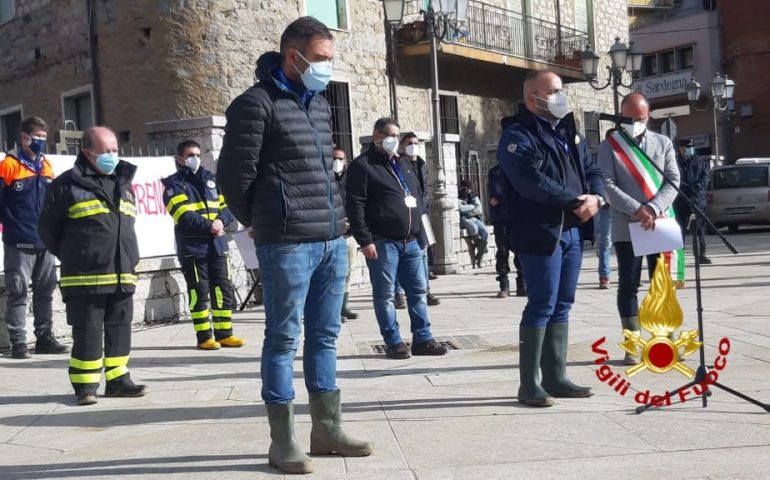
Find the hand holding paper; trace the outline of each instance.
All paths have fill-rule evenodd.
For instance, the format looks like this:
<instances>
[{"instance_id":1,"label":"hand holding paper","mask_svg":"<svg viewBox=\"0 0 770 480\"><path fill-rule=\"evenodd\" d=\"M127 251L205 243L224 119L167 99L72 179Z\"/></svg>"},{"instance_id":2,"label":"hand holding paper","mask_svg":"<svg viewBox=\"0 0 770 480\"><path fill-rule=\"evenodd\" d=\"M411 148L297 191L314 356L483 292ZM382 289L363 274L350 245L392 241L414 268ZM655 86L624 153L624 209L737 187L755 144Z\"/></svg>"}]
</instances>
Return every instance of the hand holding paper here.
<instances>
[{"instance_id":1,"label":"hand holding paper","mask_svg":"<svg viewBox=\"0 0 770 480\"><path fill-rule=\"evenodd\" d=\"M641 223L633 223L629 224L630 235L635 256L640 256L677 250L683 247L683 243L681 230L678 224L674 218L663 217L656 220L654 229L645 229Z\"/></svg>"}]
</instances>

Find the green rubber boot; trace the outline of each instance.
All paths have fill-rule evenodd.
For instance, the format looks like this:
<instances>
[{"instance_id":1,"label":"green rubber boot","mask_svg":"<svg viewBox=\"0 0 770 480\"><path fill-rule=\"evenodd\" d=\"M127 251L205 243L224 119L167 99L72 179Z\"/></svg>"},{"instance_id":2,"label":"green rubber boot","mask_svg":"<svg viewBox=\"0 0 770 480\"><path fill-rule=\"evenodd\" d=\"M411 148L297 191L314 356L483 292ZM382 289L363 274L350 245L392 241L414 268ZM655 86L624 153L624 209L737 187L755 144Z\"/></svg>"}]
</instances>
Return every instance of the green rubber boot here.
<instances>
[{"instance_id":1,"label":"green rubber boot","mask_svg":"<svg viewBox=\"0 0 770 480\"><path fill-rule=\"evenodd\" d=\"M269 449L268 459L270 465L286 473L299 474L313 472L314 468L311 460L299 446L294 436L294 421L293 406L291 402L286 404L266 404L267 413L270 429L271 443Z\"/></svg>"},{"instance_id":2,"label":"green rubber boot","mask_svg":"<svg viewBox=\"0 0 770 480\"><path fill-rule=\"evenodd\" d=\"M548 407L554 404L553 400L543 388L540 384L539 371L540 367L541 355L545 333L545 328L527 327L521 326L519 330L519 364L520 384L518 392L518 401L527 405L535 407Z\"/></svg>"},{"instance_id":3,"label":"green rubber boot","mask_svg":"<svg viewBox=\"0 0 770 480\"><path fill-rule=\"evenodd\" d=\"M329 455L334 454L353 457L367 456L372 454L374 448L372 443L349 436L342 430L341 419L340 389L332 392L310 393L309 396L312 425L310 444L310 453L314 455Z\"/></svg>"},{"instance_id":4,"label":"green rubber boot","mask_svg":"<svg viewBox=\"0 0 770 480\"><path fill-rule=\"evenodd\" d=\"M592 397L593 393L590 387L582 387L575 384L567 377L566 371L569 323L562 323L546 327L540 364L543 376L542 387L551 395L555 397L574 398Z\"/></svg>"}]
</instances>

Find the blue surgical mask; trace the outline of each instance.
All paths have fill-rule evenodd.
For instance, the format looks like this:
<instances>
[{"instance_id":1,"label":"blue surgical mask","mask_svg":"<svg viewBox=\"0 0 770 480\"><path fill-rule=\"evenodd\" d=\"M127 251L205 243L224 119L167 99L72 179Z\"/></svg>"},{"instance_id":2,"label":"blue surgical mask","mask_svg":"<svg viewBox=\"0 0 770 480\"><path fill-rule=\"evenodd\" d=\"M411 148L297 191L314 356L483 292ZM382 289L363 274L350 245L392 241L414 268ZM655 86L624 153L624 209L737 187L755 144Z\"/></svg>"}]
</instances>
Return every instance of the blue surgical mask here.
<instances>
[{"instance_id":1,"label":"blue surgical mask","mask_svg":"<svg viewBox=\"0 0 770 480\"><path fill-rule=\"evenodd\" d=\"M331 61L310 62L298 51L299 56L308 63L308 66L304 72L300 72L295 63L294 69L300 74L302 82L308 90L316 92L323 91L326 87L331 79L333 71L333 66Z\"/></svg>"},{"instance_id":2,"label":"blue surgical mask","mask_svg":"<svg viewBox=\"0 0 770 480\"><path fill-rule=\"evenodd\" d=\"M46 145L46 139L37 137L33 137L28 145L30 149L35 155L39 155L45 151Z\"/></svg>"},{"instance_id":3,"label":"blue surgical mask","mask_svg":"<svg viewBox=\"0 0 770 480\"><path fill-rule=\"evenodd\" d=\"M695 153L694 147L686 147L684 153L686 157L690 157L694 156L694 151Z\"/></svg>"},{"instance_id":4,"label":"blue surgical mask","mask_svg":"<svg viewBox=\"0 0 770 480\"><path fill-rule=\"evenodd\" d=\"M118 154L116 153L103 153L98 155L95 164L98 169L104 174L109 175L113 173L119 161Z\"/></svg>"}]
</instances>

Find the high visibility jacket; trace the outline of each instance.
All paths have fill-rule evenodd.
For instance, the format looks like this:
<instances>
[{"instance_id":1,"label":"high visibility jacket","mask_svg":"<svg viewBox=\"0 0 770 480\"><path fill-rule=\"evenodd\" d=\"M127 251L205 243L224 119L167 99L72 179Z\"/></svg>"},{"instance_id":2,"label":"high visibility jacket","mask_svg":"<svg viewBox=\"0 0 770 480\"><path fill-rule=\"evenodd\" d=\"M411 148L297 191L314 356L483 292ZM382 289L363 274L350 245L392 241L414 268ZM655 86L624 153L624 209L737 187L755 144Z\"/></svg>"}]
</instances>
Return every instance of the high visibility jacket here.
<instances>
[{"instance_id":1,"label":"high visibility jacket","mask_svg":"<svg viewBox=\"0 0 770 480\"><path fill-rule=\"evenodd\" d=\"M20 156L9 154L0 163L0 221L3 226L3 242L21 248L45 248L37 233L38 217L41 211L47 188L54 178L53 171L49 162L45 157L37 164Z\"/></svg>"},{"instance_id":2,"label":"high visibility jacket","mask_svg":"<svg viewBox=\"0 0 770 480\"><path fill-rule=\"evenodd\" d=\"M61 260L60 288L64 299L77 295L108 294L120 291L133 294L137 280L136 269L139 258L139 250L134 228L136 213L135 199L131 183L137 167L121 160L111 176L103 176L97 173L81 152L72 168L53 181L45 199L38 226L40 237L49 251Z\"/></svg>"},{"instance_id":3,"label":"high visibility jacket","mask_svg":"<svg viewBox=\"0 0 770 480\"><path fill-rule=\"evenodd\" d=\"M213 220L220 219L226 228L235 220L217 186L214 174L200 166L196 174L189 169L177 165L178 172L161 180L165 186L164 201L167 210L174 220L177 251L178 256L211 257L219 256L229 249L225 237L216 237L210 232Z\"/></svg>"}]
</instances>

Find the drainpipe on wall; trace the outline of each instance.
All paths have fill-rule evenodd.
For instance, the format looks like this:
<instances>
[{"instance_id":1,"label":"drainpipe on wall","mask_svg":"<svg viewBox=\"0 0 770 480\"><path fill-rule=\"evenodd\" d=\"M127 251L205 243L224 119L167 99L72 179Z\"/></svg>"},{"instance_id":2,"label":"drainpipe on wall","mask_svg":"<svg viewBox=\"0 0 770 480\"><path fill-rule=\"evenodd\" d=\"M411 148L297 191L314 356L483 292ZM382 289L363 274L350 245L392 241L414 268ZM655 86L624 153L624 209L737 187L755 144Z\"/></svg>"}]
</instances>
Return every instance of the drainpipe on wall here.
<instances>
[{"instance_id":1,"label":"drainpipe on wall","mask_svg":"<svg viewBox=\"0 0 770 480\"><path fill-rule=\"evenodd\" d=\"M95 116L94 121L95 126L102 124L103 115L101 97L101 88L99 79L98 62L98 50L96 30L96 22L95 15L94 0L88 0L87 5L89 58L90 56L92 78L91 80L93 93L94 111Z\"/></svg>"}]
</instances>

